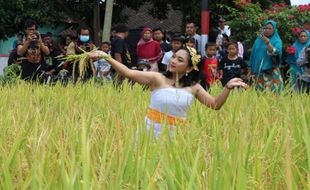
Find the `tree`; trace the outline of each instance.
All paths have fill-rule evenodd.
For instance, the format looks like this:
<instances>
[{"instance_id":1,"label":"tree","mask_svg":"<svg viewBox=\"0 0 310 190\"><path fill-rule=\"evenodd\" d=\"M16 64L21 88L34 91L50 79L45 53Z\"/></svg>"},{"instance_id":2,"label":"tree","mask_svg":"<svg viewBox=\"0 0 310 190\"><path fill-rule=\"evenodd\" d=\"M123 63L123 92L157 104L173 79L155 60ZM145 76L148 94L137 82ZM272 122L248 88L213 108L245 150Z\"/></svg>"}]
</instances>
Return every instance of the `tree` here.
<instances>
[{"instance_id":1,"label":"tree","mask_svg":"<svg viewBox=\"0 0 310 190\"><path fill-rule=\"evenodd\" d=\"M28 1L20 0L16 0L14 1L0 1L0 38L4 39L11 36L15 34L19 31L23 30L23 25L24 21L28 18L33 18L41 23L50 25L54 25L60 22L60 18L65 18L64 13L56 11L57 9L53 3L48 3L51 1L37 0L26 0ZM47 5L45 6L40 6L40 8L37 8L37 5Z\"/></svg>"},{"instance_id":2,"label":"tree","mask_svg":"<svg viewBox=\"0 0 310 190\"><path fill-rule=\"evenodd\" d=\"M105 9L104 1L100 0L56 0L52 1L46 0L16 0L12 1L0 1L0 38L10 37L23 29L23 23L27 18L31 18L37 21L41 25L48 25L55 26L72 21L81 24L88 24L94 30L94 34L98 34L103 24L103 20ZM126 17L121 17L119 13L123 10L124 7L128 7L137 10L143 3L148 2L153 3L153 8L149 11L153 16L160 19L165 18L169 10L169 4L176 10L181 10L185 16L190 15L196 23L200 23L200 0L189 1L187 0L136 0L132 1L124 0L114 0L113 15L113 23L126 22ZM228 15L231 13L227 6L236 8L237 4L234 2L243 1L241 0L237 0L233 1L229 0L218 0L214 3L209 0L209 8L211 12L211 21L214 25L220 14L222 16ZM270 7L274 3L289 3L289 0L252 0L252 2L259 2L266 7ZM227 5L225 7L220 5Z\"/></svg>"},{"instance_id":3,"label":"tree","mask_svg":"<svg viewBox=\"0 0 310 190\"><path fill-rule=\"evenodd\" d=\"M271 19L277 21L277 29L282 41L285 48L291 44L297 39L296 34L302 30L302 28L306 28L305 24L309 23L310 13L310 5L306 5L302 6L294 7L289 6L283 3L281 4L275 4L264 10L259 3L248 3L243 5L236 9L227 7L231 12L229 20L229 25L234 29L238 29L238 32L235 33L235 37L240 40L246 43L248 47L252 46L258 34L257 32L262 25L267 20Z\"/></svg>"},{"instance_id":4,"label":"tree","mask_svg":"<svg viewBox=\"0 0 310 190\"><path fill-rule=\"evenodd\" d=\"M16 0L14 1L0 1L0 39L4 39L10 37L18 32L23 30L23 24L26 19L30 18L37 21L39 25L44 25L57 26L61 24L73 22L80 24L85 24L89 26L94 26L94 23L98 23L95 25L96 33L100 30L101 26L96 25L102 25L103 20L95 20L98 18L103 18L104 12L105 7L101 0L56 0L52 1L46 0ZM139 0L131 1L123 0L117 2L114 7L115 11L114 17L116 22L122 20L118 15L121 10L126 6L136 9L142 4L143 0Z\"/></svg>"}]
</instances>

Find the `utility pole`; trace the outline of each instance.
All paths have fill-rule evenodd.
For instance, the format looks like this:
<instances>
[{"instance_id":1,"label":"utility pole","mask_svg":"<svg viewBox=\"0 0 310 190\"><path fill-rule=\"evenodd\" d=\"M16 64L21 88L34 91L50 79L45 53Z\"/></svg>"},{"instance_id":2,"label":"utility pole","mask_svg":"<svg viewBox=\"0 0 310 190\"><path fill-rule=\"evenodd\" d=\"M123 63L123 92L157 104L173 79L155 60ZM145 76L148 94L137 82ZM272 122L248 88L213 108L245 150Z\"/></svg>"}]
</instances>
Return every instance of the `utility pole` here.
<instances>
[{"instance_id":1,"label":"utility pole","mask_svg":"<svg viewBox=\"0 0 310 190\"><path fill-rule=\"evenodd\" d=\"M111 26L112 22L113 6L113 0L105 0L106 6L105 13L104 24L103 29L102 42L105 41L109 41L110 39Z\"/></svg>"},{"instance_id":2,"label":"utility pole","mask_svg":"<svg viewBox=\"0 0 310 190\"><path fill-rule=\"evenodd\" d=\"M210 29L210 11L208 9L208 0L202 0L201 5L201 51L202 49L201 54L204 55L205 55L205 51L202 51L205 49L205 45L208 41L208 37Z\"/></svg>"},{"instance_id":3,"label":"utility pole","mask_svg":"<svg viewBox=\"0 0 310 190\"><path fill-rule=\"evenodd\" d=\"M94 42L96 46L99 46L100 44L100 0L96 0L96 3L93 9L93 19L94 35Z\"/></svg>"}]
</instances>

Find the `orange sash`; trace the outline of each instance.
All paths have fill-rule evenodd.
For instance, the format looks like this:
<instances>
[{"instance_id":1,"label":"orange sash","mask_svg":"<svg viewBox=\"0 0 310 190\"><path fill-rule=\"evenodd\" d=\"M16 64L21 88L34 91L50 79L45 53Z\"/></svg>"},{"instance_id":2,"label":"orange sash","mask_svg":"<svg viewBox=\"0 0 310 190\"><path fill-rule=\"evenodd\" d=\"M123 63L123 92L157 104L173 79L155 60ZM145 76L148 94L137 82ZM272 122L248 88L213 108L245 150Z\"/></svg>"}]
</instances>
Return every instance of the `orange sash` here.
<instances>
[{"instance_id":1,"label":"orange sash","mask_svg":"<svg viewBox=\"0 0 310 190\"><path fill-rule=\"evenodd\" d=\"M149 108L147 112L147 118L148 118L153 121L157 123L164 123L166 120L169 125L184 125L186 120L183 118L172 116L166 114L158 111L154 109Z\"/></svg>"}]
</instances>

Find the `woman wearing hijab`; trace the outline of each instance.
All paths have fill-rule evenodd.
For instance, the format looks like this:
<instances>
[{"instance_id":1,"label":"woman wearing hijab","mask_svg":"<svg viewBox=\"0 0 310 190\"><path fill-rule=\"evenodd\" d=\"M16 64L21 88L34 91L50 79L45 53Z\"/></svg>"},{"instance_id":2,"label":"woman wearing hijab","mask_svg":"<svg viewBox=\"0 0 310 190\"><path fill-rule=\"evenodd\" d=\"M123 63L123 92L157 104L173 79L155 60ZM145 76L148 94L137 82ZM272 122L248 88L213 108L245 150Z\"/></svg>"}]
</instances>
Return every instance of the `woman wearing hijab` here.
<instances>
[{"instance_id":1,"label":"woman wearing hijab","mask_svg":"<svg viewBox=\"0 0 310 190\"><path fill-rule=\"evenodd\" d=\"M138 62L146 62L150 65L150 69L148 70L157 72L159 71L158 66L158 62L161 58L162 57L162 53L160 45L157 41L153 40L152 35L152 30L149 28L144 28L142 32L141 38L138 43L137 46L136 50L138 58Z\"/></svg>"},{"instance_id":2,"label":"woman wearing hijab","mask_svg":"<svg viewBox=\"0 0 310 190\"><path fill-rule=\"evenodd\" d=\"M249 64L251 72L255 79L256 84L255 88L258 90L263 91L267 90L268 91L280 93L283 88L283 82L280 71L280 66L282 54L282 41L277 31L276 22L272 20L269 20L264 23L262 30L260 30L260 34L257 38L252 48L252 52L250 57Z\"/></svg>"},{"instance_id":3,"label":"woman wearing hijab","mask_svg":"<svg viewBox=\"0 0 310 190\"><path fill-rule=\"evenodd\" d=\"M298 35L298 39L294 42L293 47L295 47L296 50L294 54L288 54L288 56L286 60L289 64L290 66L290 72L291 82L294 89L294 90L298 90L297 85L297 80L298 76L300 76L305 72L304 70L305 68L300 64L299 63L302 58L302 57L306 56L303 54L305 53L304 49L310 45L310 43L309 32L306 30L302 30Z\"/></svg>"}]
</instances>

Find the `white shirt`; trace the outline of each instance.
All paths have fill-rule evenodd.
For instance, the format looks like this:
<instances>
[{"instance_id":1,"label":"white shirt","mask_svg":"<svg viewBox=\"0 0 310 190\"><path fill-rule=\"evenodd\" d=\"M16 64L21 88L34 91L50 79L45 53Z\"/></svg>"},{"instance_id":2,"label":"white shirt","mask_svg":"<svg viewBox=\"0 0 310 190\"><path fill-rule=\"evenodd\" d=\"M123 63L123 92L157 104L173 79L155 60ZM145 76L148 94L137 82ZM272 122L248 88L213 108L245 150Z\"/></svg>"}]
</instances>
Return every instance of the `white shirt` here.
<instances>
[{"instance_id":1,"label":"white shirt","mask_svg":"<svg viewBox=\"0 0 310 190\"><path fill-rule=\"evenodd\" d=\"M171 49L170 51L165 53L161 63L167 65L168 65L170 60L173 55L173 53Z\"/></svg>"},{"instance_id":2,"label":"white shirt","mask_svg":"<svg viewBox=\"0 0 310 190\"><path fill-rule=\"evenodd\" d=\"M198 42L197 46L198 48L197 50L200 54L201 52L201 36L198 34L196 34L192 37Z\"/></svg>"},{"instance_id":3,"label":"white shirt","mask_svg":"<svg viewBox=\"0 0 310 190\"><path fill-rule=\"evenodd\" d=\"M244 50L243 44L242 43L238 41L237 43L238 47L238 56L242 58L243 58Z\"/></svg>"},{"instance_id":4,"label":"white shirt","mask_svg":"<svg viewBox=\"0 0 310 190\"><path fill-rule=\"evenodd\" d=\"M219 26L218 28L221 32L221 34L226 34L229 38L231 34L231 32L230 27L227 25L225 25L223 31Z\"/></svg>"}]
</instances>

